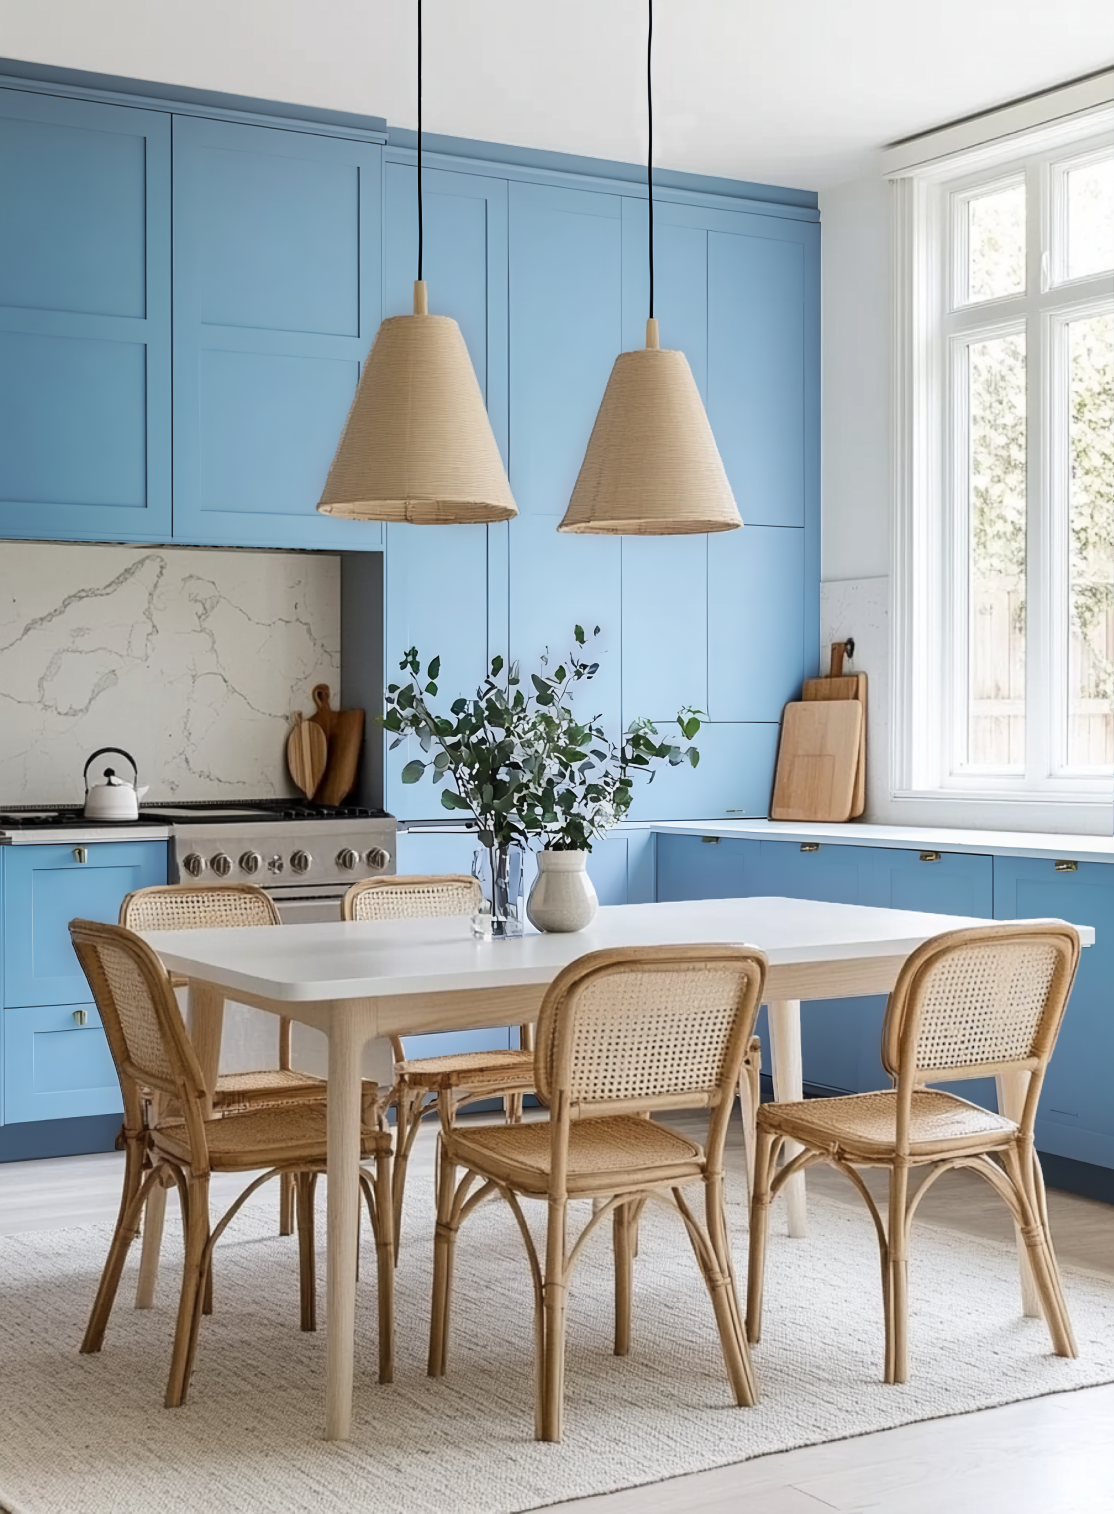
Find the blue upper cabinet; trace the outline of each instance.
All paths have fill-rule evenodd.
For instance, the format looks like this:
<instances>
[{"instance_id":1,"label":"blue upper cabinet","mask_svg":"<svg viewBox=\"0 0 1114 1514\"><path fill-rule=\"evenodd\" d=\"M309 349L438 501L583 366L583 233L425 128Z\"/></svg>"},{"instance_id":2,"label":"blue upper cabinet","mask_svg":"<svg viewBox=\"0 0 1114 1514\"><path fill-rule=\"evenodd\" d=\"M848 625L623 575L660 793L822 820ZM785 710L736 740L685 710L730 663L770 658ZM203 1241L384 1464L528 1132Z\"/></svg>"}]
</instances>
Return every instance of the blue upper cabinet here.
<instances>
[{"instance_id":1,"label":"blue upper cabinet","mask_svg":"<svg viewBox=\"0 0 1114 1514\"><path fill-rule=\"evenodd\" d=\"M221 544L360 550L382 545L379 523L340 521L317 514L315 509L355 388L361 364L380 320L381 149L377 144L196 118L174 117L174 532L176 539Z\"/></svg>"},{"instance_id":2,"label":"blue upper cabinet","mask_svg":"<svg viewBox=\"0 0 1114 1514\"><path fill-rule=\"evenodd\" d=\"M0 88L0 405L0 535L10 537L113 540L168 540L171 532L170 372L170 115Z\"/></svg>"},{"instance_id":3,"label":"blue upper cabinet","mask_svg":"<svg viewBox=\"0 0 1114 1514\"><path fill-rule=\"evenodd\" d=\"M435 527L391 524L386 531L386 681L399 681L398 663L404 650L416 644L425 662L440 655L445 708L458 694L471 695L488 670L489 658L502 644L489 648L490 599L501 600L505 622L505 585L489 586L489 534L505 544L507 526L460 525ZM427 168L423 173L424 246L423 271L428 287L431 313L453 317L460 325L504 460L507 456L507 189L506 180ZM384 315L410 313L417 260L416 172L410 154L384 164ZM402 819L443 816L439 790L427 779L414 786L400 784L401 768L417 751L408 740L386 755L386 806Z\"/></svg>"}]
</instances>

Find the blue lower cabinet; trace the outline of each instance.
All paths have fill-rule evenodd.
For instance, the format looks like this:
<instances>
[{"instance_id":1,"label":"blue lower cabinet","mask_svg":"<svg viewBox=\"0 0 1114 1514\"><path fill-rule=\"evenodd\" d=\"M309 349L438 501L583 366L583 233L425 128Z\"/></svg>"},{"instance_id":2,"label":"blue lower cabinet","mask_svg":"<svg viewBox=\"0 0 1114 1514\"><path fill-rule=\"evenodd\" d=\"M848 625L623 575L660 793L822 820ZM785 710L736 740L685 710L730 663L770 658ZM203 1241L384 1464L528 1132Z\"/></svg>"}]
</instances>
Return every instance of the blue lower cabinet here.
<instances>
[{"instance_id":1,"label":"blue lower cabinet","mask_svg":"<svg viewBox=\"0 0 1114 1514\"><path fill-rule=\"evenodd\" d=\"M84 1004L89 998L89 988L71 947L67 924L75 917L115 923L123 897L135 889L166 882L167 850L165 841L121 842L73 846L54 844L3 847L2 852L4 953L3 1004L19 1006Z\"/></svg>"},{"instance_id":2,"label":"blue lower cabinet","mask_svg":"<svg viewBox=\"0 0 1114 1514\"><path fill-rule=\"evenodd\" d=\"M742 897L760 891L748 885L752 882L759 846L757 842L717 837L690 836L661 833L657 836L657 900L668 901Z\"/></svg>"},{"instance_id":3,"label":"blue lower cabinet","mask_svg":"<svg viewBox=\"0 0 1114 1514\"><path fill-rule=\"evenodd\" d=\"M1096 943L1082 951L1079 969L1047 1075L1038 1110L1036 1141L1039 1151L1105 1167L1114 1167L1114 882L1114 867L1101 863L1079 863L1074 871L1059 871L1052 859L994 858L994 916L1002 920L1056 917L1095 928Z\"/></svg>"},{"instance_id":4,"label":"blue lower cabinet","mask_svg":"<svg viewBox=\"0 0 1114 1514\"><path fill-rule=\"evenodd\" d=\"M122 1113L123 1104L115 1068L95 1006L91 1004L56 1006L4 1007L2 1016L4 1124Z\"/></svg>"}]
</instances>

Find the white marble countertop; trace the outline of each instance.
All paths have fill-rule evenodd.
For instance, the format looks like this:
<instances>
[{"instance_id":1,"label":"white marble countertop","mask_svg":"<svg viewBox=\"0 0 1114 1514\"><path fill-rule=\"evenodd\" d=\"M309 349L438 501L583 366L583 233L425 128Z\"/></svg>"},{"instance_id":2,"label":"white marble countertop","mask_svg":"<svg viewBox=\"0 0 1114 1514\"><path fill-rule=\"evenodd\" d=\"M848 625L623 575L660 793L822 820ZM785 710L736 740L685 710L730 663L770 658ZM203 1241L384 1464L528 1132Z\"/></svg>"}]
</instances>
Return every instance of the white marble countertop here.
<instances>
[{"instance_id":1,"label":"white marble countertop","mask_svg":"<svg viewBox=\"0 0 1114 1514\"><path fill-rule=\"evenodd\" d=\"M935 827L880 825L863 823L829 824L759 820L710 820L687 822L655 822L644 827L657 833L790 842L815 842L842 845L970 853L1101 862L1114 862L1114 836L939 828Z\"/></svg>"}]
</instances>

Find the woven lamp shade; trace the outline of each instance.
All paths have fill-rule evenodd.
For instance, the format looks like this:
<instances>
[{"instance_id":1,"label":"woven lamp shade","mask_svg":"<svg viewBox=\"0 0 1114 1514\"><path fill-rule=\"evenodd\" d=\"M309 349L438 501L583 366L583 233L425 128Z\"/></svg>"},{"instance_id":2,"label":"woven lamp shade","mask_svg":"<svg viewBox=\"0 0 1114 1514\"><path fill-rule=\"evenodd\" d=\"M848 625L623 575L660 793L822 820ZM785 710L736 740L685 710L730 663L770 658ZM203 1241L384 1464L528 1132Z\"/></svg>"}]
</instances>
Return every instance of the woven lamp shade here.
<instances>
[{"instance_id":1,"label":"woven lamp shade","mask_svg":"<svg viewBox=\"0 0 1114 1514\"><path fill-rule=\"evenodd\" d=\"M345 518L429 524L480 523L511 519L518 513L465 342L455 319L427 314L426 285L415 283L414 314L384 320L369 351L317 511Z\"/></svg>"},{"instance_id":2,"label":"woven lamp shade","mask_svg":"<svg viewBox=\"0 0 1114 1514\"><path fill-rule=\"evenodd\" d=\"M705 533L733 529L743 525L697 388L684 353L659 348L656 319L647 322L647 348L621 354L615 361L568 508L559 526L560 532L635 535L659 535Z\"/></svg>"}]
</instances>

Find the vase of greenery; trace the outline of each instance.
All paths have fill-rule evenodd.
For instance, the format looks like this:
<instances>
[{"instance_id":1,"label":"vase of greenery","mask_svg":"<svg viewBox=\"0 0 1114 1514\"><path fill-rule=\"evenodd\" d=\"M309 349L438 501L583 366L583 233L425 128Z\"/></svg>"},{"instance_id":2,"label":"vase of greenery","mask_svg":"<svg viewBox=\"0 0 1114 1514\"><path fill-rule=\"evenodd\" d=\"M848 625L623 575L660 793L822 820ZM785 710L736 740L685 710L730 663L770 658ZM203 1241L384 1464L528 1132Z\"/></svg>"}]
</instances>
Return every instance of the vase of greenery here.
<instances>
[{"instance_id":1,"label":"vase of greenery","mask_svg":"<svg viewBox=\"0 0 1114 1514\"><path fill-rule=\"evenodd\" d=\"M409 649L399 664L409 681L388 686L383 727L394 736L392 749L409 736L418 740L424 755L405 763L401 781L415 783L429 771L446 810L467 812L474 818L492 884L490 933L497 936L521 934L521 912L513 910L513 858L533 841L541 843L539 876L580 876L592 888L581 863L561 865L541 861L547 854L586 853L631 807L636 774L652 780L657 763L698 765L698 749L659 740L656 728L648 720L634 720L616 744L605 732L600 714L585 719L572 709L572 691L595 678L600 663L590 659L584 630L576 626L574 651L550 673L546 655L524 689L518 663L493 658L489 675L471 698L456 698L448 716L436 714L429 701L438 695L441 659L434 656L423 675L417 648ZM678 726L688 742L700 728L699 712L686 708L678 714ZM534 922L541 929L580 929L580 925L543 925L545 885Z\"/></svg>"}]
</instances>

